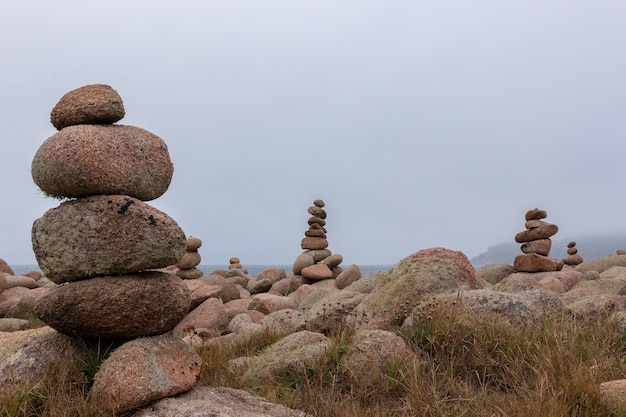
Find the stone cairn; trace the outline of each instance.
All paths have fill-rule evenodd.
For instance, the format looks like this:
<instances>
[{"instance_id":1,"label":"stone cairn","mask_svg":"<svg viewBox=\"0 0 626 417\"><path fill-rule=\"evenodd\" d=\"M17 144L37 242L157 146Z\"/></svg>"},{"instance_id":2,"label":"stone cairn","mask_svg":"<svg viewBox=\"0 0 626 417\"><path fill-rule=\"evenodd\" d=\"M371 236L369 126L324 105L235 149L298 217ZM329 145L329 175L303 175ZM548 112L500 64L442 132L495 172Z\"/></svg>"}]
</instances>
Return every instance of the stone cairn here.
<instances>
[{"instance_id":1,"label":"stone cairn","mask_svg":"<svg viewBox=\"0 0 626 417\"><path fill-rule=\"evenodd\" d=\"M583 262L583 258L578 253L576 246L576 242L572 241L567 244L567 257L563 258L563 262L565 265L574 266L581 264Z\"/></svg>"},{"instance_id":2,"label":"stone cairn","mask_svg":"<svg viewBox=\"0 0 626 417\"><path fill-rule=\"evenodd\" d=\"M32 245L39 266L47 278L59 285L43 297L35 307L35 312L42 321L58 331L72 337L104 339L115 343L118 351L135 342L148 343L154 339L155 344L175 353L179 366L167 365L168 369L154 369L156 379L175 371L178 383L160 394L151 392L145 396L153 400L189 390L200 376L201 360L194 350L180 340L165 334L173 329L190 309L190 296L186 284L175 274L156 270L176 263L200 241L191 240L191 244L177 223L166 214L145 203L162 195L168 188L174 172L166 143L156 135L137 127L113 124L125 116L122 99L113 88L102 84L82 86L65 94L51 111L51 121L58 132L43 142L33 158L31 169L34 182L48 196L66 200L35 221L32 228ZM115 375L123 375L127 367L108 363L110 358L102 363L95 377L91 395L107 404L124 397L125 390L149 389L147 387L115 384ZM128 349L129 360L142 360L146 350Z\"/></svg>"},{"instance_id":3,"label":"stone cairn","mask_svg":"<svg viewBox=\"0 0 626 417\"><path fill-rule=\"evenodd\" d=\"M183 279L196 279L201 277L204 275L202 271L196 268L201 262L201 257L198 251L202 244L202 242L199 238L193 237L189 237L186 241L186 250L184 255L175 265L178 269L175 274Z\"/></svg>"},{"instance_id":4,"label":"stone cairn","mask_svg":"<svg viewBox=\"0 0 626 417\"><path fill-rule=\"evenodd\" d=\"M551 241L550 237L554 235L558 232L558 226L543 221L547 216L546 211L535 208L527 212L525 218L526 222L525 224L526 230L516 234L515 239L516 243L522 243L521 249L523 254L515 257L514 264L514 270L522 272L539 272L558 271L562 269L564 265L562 260L548 258L551 247Z\"/></svg>"},{"instance_id":5,"label":"stone cairn","mask_svg":"<svg viewBox=\"0 0 626 417\"><path fill-rule=\"evenodd\" d=\"M328 248L327 233L325 226L327 213L323 208L326 204L321 200L318 199L314 201L313 206L309 207L308 212L311 216L308 220L309 229L305 232L305 236L301 242L301 248L305 251L296 258L293 267L293 274L302 276L305 280L316 281L335 278L342 272L342 268L339 266L343 260L342 256L338 254L332 254Z\"/></svg>"}]
</instances>

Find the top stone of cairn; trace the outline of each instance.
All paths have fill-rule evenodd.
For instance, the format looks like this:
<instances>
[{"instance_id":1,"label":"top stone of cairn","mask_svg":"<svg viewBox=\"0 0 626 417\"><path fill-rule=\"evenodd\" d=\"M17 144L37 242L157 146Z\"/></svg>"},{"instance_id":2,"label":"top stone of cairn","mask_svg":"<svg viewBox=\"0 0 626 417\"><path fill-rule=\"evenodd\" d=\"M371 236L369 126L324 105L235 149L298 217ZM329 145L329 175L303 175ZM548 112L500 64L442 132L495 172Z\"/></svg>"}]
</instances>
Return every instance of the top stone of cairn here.
<instances>
[{"instance_id":1,"label":"top stone of cairn","mask_svg":"<svg viewBox=\"0 0 626 417\"><path fill-rule=\"evenodd\" d=\"M58 131L68 126L84 124L111 124L120 120L124 117L125 113L124 105L120 96L112 87L104 84L93 84L80 87L65 94L54 107L51 113L51 122Z\"/></svg>"}]
</instances>

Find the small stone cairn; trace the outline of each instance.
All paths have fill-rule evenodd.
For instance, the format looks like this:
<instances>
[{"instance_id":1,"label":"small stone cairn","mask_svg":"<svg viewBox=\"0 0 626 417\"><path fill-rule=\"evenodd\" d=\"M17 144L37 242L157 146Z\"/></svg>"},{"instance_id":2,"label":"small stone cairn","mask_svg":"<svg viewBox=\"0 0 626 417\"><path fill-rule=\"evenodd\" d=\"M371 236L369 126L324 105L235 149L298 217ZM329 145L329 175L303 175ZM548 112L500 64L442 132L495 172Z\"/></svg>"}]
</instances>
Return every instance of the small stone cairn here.
<instances>
[{"instance_id":1,"label":"small stone cairn","mask_svg":"<svg viewBox=\"0 0 626 417\"><path fill-rule=\"evenodd\" d=\"M296 258L293 267L293 274L302 276L305 280L316 281L335 278L342 272L342 268L339 266L343 260L342 256L338 254L333 254L328 248L327 231L325 227L327 214L323 208L325 205L322 200L318 199L313 202L313 206L309 207L308 212L311 216L308 220L309 229L305 232L305 236L301 242L301 247L305 251Z\"/></svg>"},{"instance_id":2,"label":"small stone cairn","mask_svg":"<svg viewBox=\"0 0 626 417\"><path fill-rule=\"evenodd\" d=\"M173 329L189 311L191 301L188 288L176 274L156 270L176 263L187 255L191 267L196 258L188 254L199 246L199 240L187 239L178 224L166 214L145 203L162 195L168 189L173 173L173 166L165 142L157 136L138 127L113 124L125 116L122 98L109 85L95 84L81 87L64 95L51 111L51 121L58 131L41 145L33 159L31 169L33 180L46 195L66 200L35 221L32 228L32 245L39 266L47 278L60 285L45 295L35 307L35 312L43 322L62 333L73 337L102 339L120 343L120 350L128 340L148 342L150 336L165 337L186 370L184 380L166 394L150 393L145 397L167 396L186 391L194 385L200 373L201 361L197 354L181 341L165 334ZM114 392L125 388L101 375L99 370L95 377L92 393L96 398L121 397ZM114 363L108 366L109 358L101 366L101 371L107 368L116 375ZM140 361L145 353L131 349L138 357L133 359Z\"/></svg>"},{"instance_id":3,"label":"small stone cairn","mask_svg":"<svg viewBox=\"0 0 626 417\"><path fill-rule=\"evenodd\" d=\"M201 256L198 251L202 244L202 242L199 238L193 237L189 237L186 241L186 251L182 258L176 263L177 270L176 275L183 279L196 279L201 277L204 275L202 271L196 268L201 263Z\"/></svg>"},{"instance_id":4,"label":"small stone cairn","mask_svg":"<svg viewBox=\"0 0 626 417\"><path fill-rule=\"evenodd\" d=\"M567 244L567 257L563 258L563 262L565 265L574 266L581 264L583 262L583 258L578 253L576 246L576 242L572 241Z\"/></svg>"},{"instance_id":5,"label":"small stone cairn","mask_svg":"<svg viewBox=\"0 0 626 417\"><path fill-rule=\"evenodd\" d=\"M517 271L522 272L541 272L558 271L562 269L564 265L562 260L548 258L551 247L551 241L550 237L554 235L558 232L558 226L543 221L547 216L546 211L535 208L527 212L525 217L526 221L525 226L527 230L517 233L514 240L518 243L522 243L521 249L523 254L515 257L513 268Z\"/></svg>"}]
</instances>

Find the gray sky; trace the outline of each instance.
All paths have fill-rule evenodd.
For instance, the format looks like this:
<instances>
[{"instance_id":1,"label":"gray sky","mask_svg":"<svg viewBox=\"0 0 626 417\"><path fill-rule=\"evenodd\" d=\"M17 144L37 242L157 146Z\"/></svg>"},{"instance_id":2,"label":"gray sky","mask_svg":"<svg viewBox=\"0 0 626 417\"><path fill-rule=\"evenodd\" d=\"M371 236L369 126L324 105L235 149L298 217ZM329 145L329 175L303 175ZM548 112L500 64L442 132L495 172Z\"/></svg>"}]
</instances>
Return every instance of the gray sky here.
<instances>
[{"instance_id":1,"label":"gray sky","mask_svg":"<svg viewBox=\"0 0 626 417\"><path fill-rule=\"evenodd\" d=\"M203 264L222 264L235 255L245 264L289 264L297 257L307 224L307 209L317 197L326 202L329 249L344 256L344 264L391 264L420 249L437 246L464 251L470 258L524 230L524 213L535 206L548 211L548 221L559 225L558 239L587 232L626 231L626 194L623 190L626 144L626 1L557 0L417 1L318 0L314 1L38 1L4 2L0 7L0 144L0 191L0 257L12 264L35 263L29 235L33 221L60 202L43 196L29 176L32 157L43 141L56 132L49 121L50 111L63 94L84 84L105 83L116 89L124 100L127 116L118 123L139 126L160 136L167 142L176 172L167 194L149 203L173 217L187 234L201 238Z\"/></svg>"}]
</instances>

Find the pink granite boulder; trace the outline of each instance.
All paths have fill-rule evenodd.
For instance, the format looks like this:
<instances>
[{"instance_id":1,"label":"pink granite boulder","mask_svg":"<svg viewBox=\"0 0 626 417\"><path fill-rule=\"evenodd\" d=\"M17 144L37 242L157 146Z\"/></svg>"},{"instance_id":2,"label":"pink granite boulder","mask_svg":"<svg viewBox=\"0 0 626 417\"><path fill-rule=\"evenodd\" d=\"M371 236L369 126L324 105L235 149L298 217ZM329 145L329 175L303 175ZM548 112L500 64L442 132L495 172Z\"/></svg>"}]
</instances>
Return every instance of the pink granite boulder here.
<instances>
[{"instance_id":1,"label":"pink granite boulder","mask_svg":"<svg viewBox=\"0 0 626 417\"><path fill-rule=\"evenodd\" d=\"M35 183L47 195L63 198L75 198L101 194L124 194L146 201L158 198L168 189L173 175L173 167L166 144L161 138L143 129L134 126L112 125L78 125L65 128L46 140L36 152L31 164L31 174Z\"/></svg>"},{"instance_id":2,"label":"pink granite boulder","mask_svg":"<svg viewBox=\"0 0 626 417\"><path fill-rule=\"evenodd\" d=\"M58 131L68 126L83 124L112 124L122 119L125 115L125 111L122 99L117 92L110 86L103 84L93 84L80 87L65 94L54 107L50 115L51 122Z\"/></svg>"},{"instance_id":3,"label":"pink granite boulder","mask_svg":"<svg viewBox=\"0 0 626 417\"><path fill-rule=\"evenodd\" d=\"M137 339L124 344L113 352L102 364L94 377L94 381L90 394L90 400L94 401L104 409L112 412L118 415L155 401L188 391L192 388L200 377L202 361L193 348L175 337L165 335L153 337Z\"/></svg>"},{"instance_id":4,"label":"pink granite boulder","mask_svg":"<svg viewBox=\"0 0 626 417\"><path fill-rule=\"evenodd\" d=\"M87 337L100 337L104 339L119 340L162 334L173 329L187 313L190 307L189 291L183 280L172 274L154 271L119 276L102 277L73 282L57 287L42 297L35 307L35 311L40 319L50 326L63 333L74 336Z\"/></svg>"}]
</instances>

